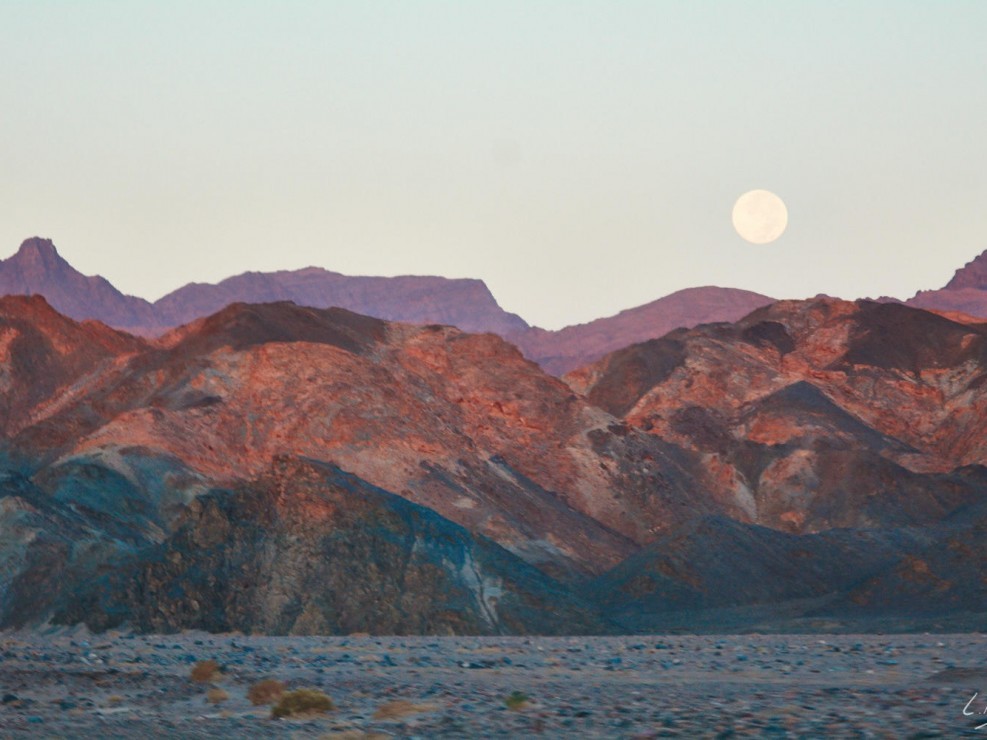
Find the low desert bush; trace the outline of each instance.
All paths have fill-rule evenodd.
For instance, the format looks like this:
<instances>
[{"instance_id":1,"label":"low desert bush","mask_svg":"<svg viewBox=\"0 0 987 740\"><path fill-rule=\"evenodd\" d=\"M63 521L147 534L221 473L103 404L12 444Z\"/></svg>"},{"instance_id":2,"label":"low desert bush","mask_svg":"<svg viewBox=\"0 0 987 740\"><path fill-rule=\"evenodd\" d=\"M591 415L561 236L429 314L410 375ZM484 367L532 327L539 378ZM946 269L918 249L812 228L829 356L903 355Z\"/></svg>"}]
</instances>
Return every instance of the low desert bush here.
<instances>
[{"instance_id":1,"label":"low desert bush","mask_svg":"<svg viewBox=\"0 0 987 740\"><path fill-rule=\"evenodd\" d=\"M222 689L217 687L211 687L206 694L206 700L213 704L219 704L227 700L229 697L228 693Z\"/></svg>"},{"instance_id":2,"label":"low desert bush","mask_svg":"<svg viewBox=\"0 0 987 740\"><path fill-rule=\"evenodd\" d=\"M402 718L409 715L431 711L437 708L432 704L416 704L406 700L394 700L381 705L375 712L373 716L374 720L394 720Z\"/></svg>"},{"instance_id":3,"label":"low desert bush","mask_svg":"<svg viewBox=\"0 0 987 740\"><path fill-rule=\"evenodd\" d=\"M208 683L213 682L219 679L221 675L221 667L217 661L210 659L211 660L199 661L193 666L190 673L191 680L200 683Z\"/></svg>"},{"instance_id":4,"label":"low desert bush","mask_svg":"<svg viewBox=\"0 0 987 740\"><path fill-rule=\"evenodd\" d=\"M304 689L304 688L284 693L272 709L272 718L313 715L328 712L335 708L331 699L323 692L313 689Z\"/></svg>"},{"instance_id":5,"label":"low desert bush","mask_svg":"<svg viewBox=\"0 0 987 740\"><path fill-rule=\"evenodd\" d=\"M281 698L285 691L285 684L280 681L272 679L265 679L251 686L247 693L247 697L254 706L272 704L276 702Z\"/></svg>"},{"instance_id":6,"label":"low desert bush","mask_svg":"<svg viewBox=\"0 0 987 740\"><path fill-rule=\"evenodd\" d=\"M505 704L509 710L519 711L525 707L530 701L528 696L522 692L518 691L513 691L505 700Z\"/></svg>"}]
</instances>

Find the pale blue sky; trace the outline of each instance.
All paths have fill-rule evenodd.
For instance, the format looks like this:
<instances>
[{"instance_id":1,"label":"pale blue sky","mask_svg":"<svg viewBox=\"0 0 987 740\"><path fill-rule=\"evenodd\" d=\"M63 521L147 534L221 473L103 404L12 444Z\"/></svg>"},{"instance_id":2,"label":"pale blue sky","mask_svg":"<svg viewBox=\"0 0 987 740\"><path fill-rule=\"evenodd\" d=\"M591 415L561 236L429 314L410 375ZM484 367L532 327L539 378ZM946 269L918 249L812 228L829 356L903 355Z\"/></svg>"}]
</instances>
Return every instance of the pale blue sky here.
<instances>
[{"instance_id":1,"label":"pale blue sky","mask_svg":"<svg viewBox=\"0 0 987 740\"><path fill-rule=\"evenodd\" d=\"M242 271L320 266L350 274L435 274L483 278L505 308L548 328L593 319L693 285L717 284L751 289L779 297L898 295L944 284L955 269L987 248L987 2L614 2L60 2L0 0L0 258L31 234L52 237L65 257L86 273L101 273L123 290L153 299L190 280L216 280ZM770 246L747 245L731 229L733 200L753 187L773 190L786 201L791 222L785 236Z\"/></svg>"}]
</instances>

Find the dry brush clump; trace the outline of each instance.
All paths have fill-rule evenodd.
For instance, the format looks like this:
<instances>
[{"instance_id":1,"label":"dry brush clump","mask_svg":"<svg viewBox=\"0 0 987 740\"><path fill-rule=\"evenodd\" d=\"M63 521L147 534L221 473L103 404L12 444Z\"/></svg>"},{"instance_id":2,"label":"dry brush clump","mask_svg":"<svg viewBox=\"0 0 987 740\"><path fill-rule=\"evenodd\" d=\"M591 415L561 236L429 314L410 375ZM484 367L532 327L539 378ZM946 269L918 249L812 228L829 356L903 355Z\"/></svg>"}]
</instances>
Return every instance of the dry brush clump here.
<instances>
[{"instance_id":1,"label":"dry brush clump","mask_svg":"<svg viewBox=\"0 0 987 740\"><path fill-rule=\"evenodd\" d=\"M217 705L227 700L229 696L227 692L221 688L217 687L212 687L207 691L206 700L211 703Z\"/></svg>"},{"instance_id":2,"label":"dry brush clump","mask_svg":"<svg viewBox=\"0 0 987 740\"><path fill-rule=\"evenodd\" d=\"M432 711L438 708L433 704L416 704L410 701L404 700L394 700L381 705L375 712L373 716L374 720L393 720L400 719L406 716L414 714Z\"/></svg>"},{"instance_id":3,"label":"dry brush clump","mask_svg":"<svg viewBox=\"0 0 987 740\"><path fill-rule=\"evenodd\" d=\"M252 685L247 692L247 697L251 703L255 706L274 704L282 697L285 692L285 684L280 681L272 679L266 679Z\"/></svg>"},{"instance_id":4,"label":"dry brush clump","mask_svg":"<svg viewBox=\"0 0 987 740\"><path fill-rule=\"evenodd\" d=\"M317 715L332 711L335 707L331 699L324 693L318 690L304 688L288 692L283 694L277 703L273 706L271 716L277 718Z\"/></svg>"},{"instance_id":5,"label":"dry brush clump","mask_svg":"<svg viewBox=\"0 0 987 740\"><path fill-rule=\"evenodd\" d=\"M190 674L191 680L200 683L210 683L219 680L222 675L222 666L215 660L211 659L197 662L192 668Z\"/></svg>"}]
</instances>

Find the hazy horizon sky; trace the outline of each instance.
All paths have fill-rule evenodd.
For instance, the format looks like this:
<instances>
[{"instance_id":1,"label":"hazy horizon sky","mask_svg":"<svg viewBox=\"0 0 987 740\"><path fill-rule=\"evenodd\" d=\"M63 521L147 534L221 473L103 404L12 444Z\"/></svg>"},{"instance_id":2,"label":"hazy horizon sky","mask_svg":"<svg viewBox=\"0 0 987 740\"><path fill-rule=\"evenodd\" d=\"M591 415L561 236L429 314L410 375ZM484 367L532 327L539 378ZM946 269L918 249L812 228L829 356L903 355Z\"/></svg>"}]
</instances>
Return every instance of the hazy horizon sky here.
<instances>
[{"instance_id":1,"label":"hazy horizon sky","mask_svg":"<svg viewBox=\"0 0 987 740\"><path fill-rule=\"evenodd\" d=\"M278 2L0 2L0 257L11 255L28 236L51 237L64 257L86 274L101 274L125 292L155 299L189 281L214 281L245 271L318 266L348 274L433 274L483 279L504 308L548 329L609 315L686 287L721 284L779 297L909 295L945 284L955 270L987 248L987 2ZM776 192L788 206L789 228L777 242L757 247L734 233L730 216L735 198L755 187Z\"/></svg>"}]
</instances>

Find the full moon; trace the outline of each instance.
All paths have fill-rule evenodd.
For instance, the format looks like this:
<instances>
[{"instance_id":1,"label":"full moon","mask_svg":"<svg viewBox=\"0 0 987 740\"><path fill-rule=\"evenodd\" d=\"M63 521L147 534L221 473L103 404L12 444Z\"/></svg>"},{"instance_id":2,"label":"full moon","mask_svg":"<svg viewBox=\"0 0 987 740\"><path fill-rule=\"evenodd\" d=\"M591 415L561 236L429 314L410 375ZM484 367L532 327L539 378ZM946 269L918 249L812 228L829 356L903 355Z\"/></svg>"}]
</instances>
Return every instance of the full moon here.
<instances>
[{"instance_id":1,"label":"full moon","mask_svg":"<svg viewBox=\"0 0 987 740\"><path fill-rule=\"evenodd\" d=\"M735 203L732 213L733 226L743 239L754 244L766 244L774 241L782 235L786 228L788 220L787 208L781 198L767 190L752 190L743 194Z\"/></svg>"}]
</instances>

